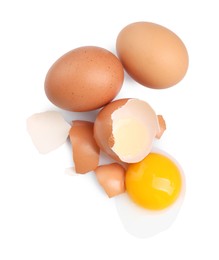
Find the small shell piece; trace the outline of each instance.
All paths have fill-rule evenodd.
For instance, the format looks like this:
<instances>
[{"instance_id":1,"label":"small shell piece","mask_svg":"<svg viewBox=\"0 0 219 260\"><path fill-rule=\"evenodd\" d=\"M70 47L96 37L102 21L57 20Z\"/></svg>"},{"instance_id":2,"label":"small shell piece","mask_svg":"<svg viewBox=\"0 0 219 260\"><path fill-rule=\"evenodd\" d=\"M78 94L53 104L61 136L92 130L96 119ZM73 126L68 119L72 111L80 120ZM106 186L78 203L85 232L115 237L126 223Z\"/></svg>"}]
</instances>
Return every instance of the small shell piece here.
<instances>
[{"instance_id":1,"label":"small shell piece","mask_svg":"<svg viewBox=\"0 0 219 260\"><path fill-rule=\"evenodd\" d=\"M95 169L96 176L98 181L103 188L107 194L109 198L116 196L125 192L125 170L120 164L116 163L113 163L111 164L99 166Z\"/></svg>"},{"instance_id":2,"label":"small shell piece","mask_svg":"<svg viewBox=\"0 0 219 260\"><path fill-rule=\"evenodd\" d=\"M27 130L30 135L33 142L36 148L37 148L40 153L45 154L50 152L56 149L60 146L65 143L67 138L68 138L69 132L71 125L67 123L60 113L55 111L46 111L48 112L38 113L31 116L27 119Z\"/></svg>"},{"instance_id":3,"label":"small shell piece","mask_svg":"<svg viewBox=\"0 0 219 260\"><path fill-rule=\"evenodd\" d=\"M166 129L166 124L164 119L162 115L157 115L159 126L160 129L159 130L156 135L156 138L159 139L160 139Z\"/></svg>"},{"instance_id":4,"label":"small shell piece","mask_svg":"<svg viewBox=\"0 0 219 260\"><path fill-rule=\"evenodd\" d=\"M98 166L100 149L97 145L93 136L93 124L92 122L76 120L77 121L73 121L73 123L69 133L73 151L73 160L75 164L75 167L76 173L86 173L93 170Z\"/></svg>"}]
</instances>

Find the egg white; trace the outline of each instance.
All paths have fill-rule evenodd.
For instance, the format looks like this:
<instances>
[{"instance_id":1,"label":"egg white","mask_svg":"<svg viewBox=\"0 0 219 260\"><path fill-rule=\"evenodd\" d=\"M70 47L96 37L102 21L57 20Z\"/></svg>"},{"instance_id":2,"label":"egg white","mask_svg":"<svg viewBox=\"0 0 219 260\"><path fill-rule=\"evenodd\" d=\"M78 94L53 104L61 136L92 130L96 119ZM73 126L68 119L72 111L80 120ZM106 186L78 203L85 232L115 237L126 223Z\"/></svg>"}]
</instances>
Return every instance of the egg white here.
<instances>
[{"instance_id":1,"label":"egg white","mask_svg":"<svg viewBox=\"0 0 219 260\"><path fill-rule=\"evenodd\" d=\"M166 209L157 211L149 210L142 208L132 201L127 193L124 193L114 198L117 211L120 219L124 227L128 233L139 238L145 238L153 236L167 229L172 225L176 218L179 212L183 202L185 195L185 177L182 169L178 162L171 156L165 152L157 149L153 149L153 152L162 154L172 160L178 167L180 171L182 178L182 189L180 194L178 198L175 203Z\"/></svg>"}]
</instances>

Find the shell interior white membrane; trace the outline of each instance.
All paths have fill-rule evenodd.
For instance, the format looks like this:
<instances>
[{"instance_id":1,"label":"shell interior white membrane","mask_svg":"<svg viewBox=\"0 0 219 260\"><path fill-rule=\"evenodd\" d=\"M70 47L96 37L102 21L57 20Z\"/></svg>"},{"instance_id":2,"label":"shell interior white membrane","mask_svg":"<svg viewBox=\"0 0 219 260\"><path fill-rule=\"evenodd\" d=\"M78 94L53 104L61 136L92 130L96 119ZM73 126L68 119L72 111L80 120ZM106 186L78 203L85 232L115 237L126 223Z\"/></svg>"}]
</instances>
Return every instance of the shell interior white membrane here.
<instances>
[{"instance_id":1,"label":"shell interior white membrane","mask_svg":"<svg viewBox=\"0 0 219 260\"><path fill-rule=\"evenodd\" d=\"M69 132L71 125L67 123L60 113L55 111L49 111L45 112L39 113L33 115L27 119L27 130L30 135L33 142L33 143L40 153L45 154L50 152L56 149L66 142L67 137L68 139Z\"/></svg>"},{"instance_id":2,"label":"shell interior white membrane","mask_svg":"<svg viewBox=\"0 0 219 260\"><path fill-rule=\"evenodd\" d=\"M131 200L127 193L122 194L114 198L117 211L120 219L126 231L132 235L139 238L147 238L156 235L161 232L169 228L173 223L177 217L183 202L185 194L185 177L181 167L173 158L166 153L156 149L156 151L154 148L154 152L160 153L167 156L175 162L179 168L181 172L182 180L182 188L181 193L176 202L168 208L164 210L157 211L147 210L139 206Z\"/></svg>"},{"instance_id":3,"label":"shell interior white membrane","mask_svg":"<svg viewBox=\"0 0 219 260\"><path fill-rule=\"evenodd\" d=\"M149 153L151 149L152 143L156 135L159 131L159 123L156 114L149 104L144 101L137 99L129 99L127 103L120 108L114 111L111 117L113 122L112 127L112 131L114 139L114 145L112 149L119 157L122 161L126 162L131 163L137 162L141 160Z\"/></svg>"}]
</instances>

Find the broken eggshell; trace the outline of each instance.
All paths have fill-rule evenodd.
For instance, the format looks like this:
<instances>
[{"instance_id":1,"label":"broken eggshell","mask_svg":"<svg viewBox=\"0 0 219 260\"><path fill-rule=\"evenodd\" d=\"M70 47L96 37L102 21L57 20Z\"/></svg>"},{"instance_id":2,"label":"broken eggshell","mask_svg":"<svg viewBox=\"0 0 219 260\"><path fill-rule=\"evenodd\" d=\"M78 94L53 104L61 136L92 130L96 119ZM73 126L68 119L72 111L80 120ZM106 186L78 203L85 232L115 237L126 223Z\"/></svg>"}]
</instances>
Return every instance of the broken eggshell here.
<instances>
[{"instance_id":1,"label":"broken eggshell","mask_svg":"<svg viewBox=\"0 0 219 260\"><path fill-rule=\"evenodd\" d=\"M45 154L50 152L56 149L66 142L67 138L68 138L69 132L71 125L67 123L60 113L55 111L48 111L46 112L38 113L31 116L27 119L27 130L33 142L33 143L40 153Z\"/></svg>"},{"instance_id":2,"label":"broken eggshell","mask_svg":"<svg viewBox=\"0 0 219 260\"><path fill-rule=\"evenodd\" d=\"M99 166L95 169L96 176L98 181L103 188L107 194L109 198L116 196L125 192L125 170L120 164L116 163L111 163L113 164L110 164Z\"/></svg>"},{"instance_id":3,"label":"broken eggshell","mask_svg":"<svg viewBox=\"0 0 219 260\"><path fill-rule=\"evenodd\" d=\"M157 115L158 122L160 127L160 131L158 133L157 131L156 138L159 139L160 139L166 129L166 124L164 119L162 115Z\"/></svg>"},{"instance_id":4,"label":"broken eggshell","mask_svg":"<svg viewBox=\"0 0 219 260\"><path fill-rule=\"evenodd\" d=\"M73 160L75 164L75 169L76 173L86 173L93 170L98 166L99 160L100 149L97 145L93 136L93 123L88 121L86 121L76 120L72 122L72 126L69 133L70 139L72 145L73 155Z\"/></svg>"},{"instance_id":5,"label":"broken eggshell","mask_svg":"<svg viewBox=\"0 0 219 260\"><path fill-rule=\"evenodd\" d=\"M118 161L129 163L133 163L141 161L151 150L154 139L156 135L161 136L162 132L160 127L158 118L155 112L147 102L137 99L120 99L110 103L100 111L94 123L94 137L100 148L112 158Z\"/></svg>"}]
</instances>

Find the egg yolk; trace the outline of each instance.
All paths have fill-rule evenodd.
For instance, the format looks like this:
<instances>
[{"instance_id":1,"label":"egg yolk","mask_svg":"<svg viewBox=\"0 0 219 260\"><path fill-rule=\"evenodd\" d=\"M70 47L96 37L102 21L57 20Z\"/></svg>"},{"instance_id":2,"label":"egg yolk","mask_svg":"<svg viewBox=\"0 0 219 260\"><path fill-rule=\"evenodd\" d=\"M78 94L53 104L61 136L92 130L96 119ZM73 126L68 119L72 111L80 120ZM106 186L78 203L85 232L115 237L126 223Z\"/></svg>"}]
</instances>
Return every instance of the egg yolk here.
<instances>
[{"instance_id":1,"label":"egg yolk","mask_svg":"<svg viewBox=\"0 0 219 260\"><path fill-rule=\"evenodd\" d=\"M130 164L127 171L126 176L126 188L127 192L133 201L139 205L147 209L158 210L164 209L171 205L175 202L179 195L181 191L182 183L182 179L181 175L180 170L175 163L165 156L160 154L154 153L150 153L146 158L141 161L137 163Z\"/></svg>"}]
</instances>

